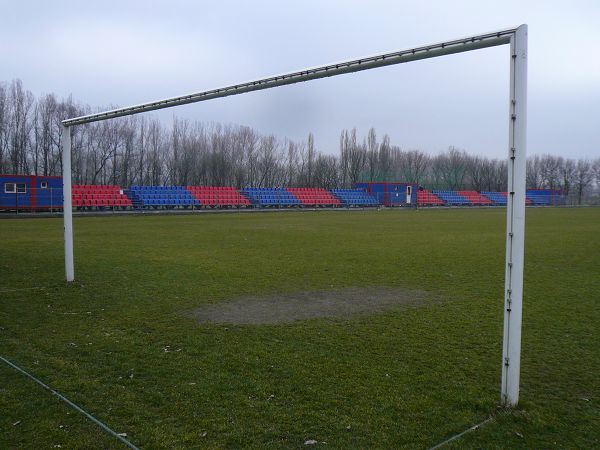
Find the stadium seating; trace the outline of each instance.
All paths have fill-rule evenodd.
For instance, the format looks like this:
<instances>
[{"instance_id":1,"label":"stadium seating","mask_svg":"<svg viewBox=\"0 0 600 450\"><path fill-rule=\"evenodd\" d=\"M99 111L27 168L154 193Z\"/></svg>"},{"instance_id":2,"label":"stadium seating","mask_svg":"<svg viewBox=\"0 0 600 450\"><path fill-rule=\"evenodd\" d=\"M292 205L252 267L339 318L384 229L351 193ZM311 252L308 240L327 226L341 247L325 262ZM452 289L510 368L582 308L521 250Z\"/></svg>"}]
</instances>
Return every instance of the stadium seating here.
<instances>
[{"instance_id":1,"label":"stadium seating","mask_svg":"<svg viewBox=\"0 0 600 450\"><path fill-rule=\"evenodd\" d=\"M458 206L471 205L471 202L467 199L459 194L455 191L439 190L434 190L431 192L444 201L446 205Z\"/></svg>"},{"instance_id":2,"label":"stadium seating","mask_svg":"<svg viewBox=\"0 0 600 450\"><path fill-rule=\"evenodd\" d=\"M385 206L403 205L408 183L382 182L355 183L353 189L293 188L258 188L250 187L240 190L233 187L195 186L134 186L124 189L117 185L72 185L72 203L74 208L85 209L125 209L129 208L168 209L194 209L228 207L292 207ZM0 182L4 182L6 192L0 198L0 210L48 210L63 208L62 180L55 176L8 175L0 175ZM412 184L412 201L405 206L417 205L424 206L507 206L507 192L463 190L459 191L416 189L416 185ZM537 188L526 190L526 206L564 206L566 199L561 189ZM15 192L15 183L26 185L20 192ZM393 189L378 191L382 184Z\"/></svg>"},{"instance_id":3,"label":"stadium seating","mask_svg":"<svg viewBox=\"0 0 600 450\"><path fill-rule=\"evenodd\" d=\"M198 201L205 206L214 207L233 206L238 207L250 205L252 203L233 187L211 187L189 186L186 188L194 197Z\"/></svg>"},{"instance_id":4,"label":"stadium seating","mask_svg":"<svg viewBox=\"0 0 600 450\"><path fill-rule=\"evenodd\" d=\"M360 189L334 189L329 191L342 202L340 203L345 206L378 206L379 204L376 198L371 195Z\"/></svg>"},{"instance_id":5,"label":"stadium seating","mask_svg":"<svg viewBox=\"0 0 600 450\"><path fill-rule=\"evenodd\" d=\"M549 206L553 204L553 200L552 195L546 192L527 191L526 196L527 199L531 204L536 205Z\"/></svg>"},{"instance_id":6,"label":"stadium seating","mask_svg":"<svg viewBox=\"0 0 600 450\"><path fill-rule=\"evenodd\" d=\"M302 205L309 206L336 206L341 204L340 200L332 195L324 189L318 188L287 188L287 190L295 196L299 200Z\"/></svg>"},{"instance_id":7,"label":"stadium seating","mask_svg":"<svg viewBox=\"0 0 600 450\"><path fill-rule=\"evenodd\" d=\"M502 206L507 204L507 201L506 192L484 191L482 191L481 194L486 197L493 202L493 204L497 205Z\"/></svg>"},{"instance_id":8,"label":"stadium seating","mask_svg":"<svg viewBox=\"0 0 600 450\"><path fill-rule=\"evenodd\" d=\"M473 205L491 205L493 204L491 200L475 191L457 191L458 194L466 199Z\"/></svg>"},{"instance_id":9,"label":"stadium seating","mask_svg":"<svg viewBox=\"0 0 600 450\"><path fill-rule=\"evenodd\" d=\"M120 186L114 185L72 185L72 201L73 207L83 208L92 207L119 207L123 208L132 206L132 202L124 193Z\"/></svg>"},{"instance_id":10,"label":"stadium seating","mask_svg":"<svg viewBox=\"0 0 600 450\"><path fill-rule=\"evenodd\" d=\"M437 206L444 205L444 202L438 197L429 191L424 189L417 190L417 199L418 205L428 206L432 205L433 206Z\"/></svg>"},{"instance_id":11,"label":"stadium seating","mask_svg":"<svg viewBox=\"0 0 600 450\"><path fill-rule=\"evenodd\" d=\"M488 198L492 201L494 205L501 206L507 206L507 192L482 191L481 194ZM529 198L529 194L527 194L526 199L526 205L532 205L533 203L531 199Z\"/></svg>"},{"instance_id":12,"label":"stadium seating","mask_svg":"<svg viewBox=\"0 0 600 450\"><path fill-rule=\"evenodd\" d=\"M296 206L301 204L300 200L287 190L283 188L246 188L239 191L250 200L253 205L267 207Z\"/></svg>"},{"instance_id":13,"label":"stadium seating","mask_svg":"<svg viewBox=\"0 0 600 450\"><path fill-rule=\"evenodd\" d=\"M144 206L156 208L187 208L201 205L200 201L196 200L192 194L183 186L132 186L128 192L134 206L139 207Z\"/></svg>"}]
</instances>

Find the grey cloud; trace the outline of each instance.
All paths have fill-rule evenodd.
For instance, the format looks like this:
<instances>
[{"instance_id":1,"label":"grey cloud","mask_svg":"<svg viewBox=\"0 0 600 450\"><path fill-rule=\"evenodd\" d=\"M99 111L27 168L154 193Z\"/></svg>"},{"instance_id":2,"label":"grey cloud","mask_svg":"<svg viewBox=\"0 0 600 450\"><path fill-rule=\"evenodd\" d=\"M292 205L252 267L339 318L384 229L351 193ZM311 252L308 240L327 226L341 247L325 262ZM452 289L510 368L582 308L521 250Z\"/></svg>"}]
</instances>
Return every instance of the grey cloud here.
<instances>
[{"instance_id":1,"label":"grey cloud","mask_svg":"<svg viewBox=\"0 0 600 450\"><path fill-rule=\"evenodd\" d=\"M0 30L0 80L19 78L36 94L51 92L95 106L128 105L348 58L483 32L527 22L530 26L530 119L529 139L530 153L550 152L573 156L600 156L600 143L597 124L600 112L600 58L595 57L600 41L600 7L597 2L526 2L511 0L493 4L479 1L433 2L317 2L176 2L109 1L98 4L75 2L5 2ZM200 120L248 124L264 132L299 139L313 131L319 149L336 152L340 128L356 127L363 131L374 125L380 135L388 132L394 144L436 153L452 144L478 154L503 158L506 148L508 72L507 49L493 49L343 77L177 109L158 115L168 120L174 115Z\"/></svg>"}]
</instances>

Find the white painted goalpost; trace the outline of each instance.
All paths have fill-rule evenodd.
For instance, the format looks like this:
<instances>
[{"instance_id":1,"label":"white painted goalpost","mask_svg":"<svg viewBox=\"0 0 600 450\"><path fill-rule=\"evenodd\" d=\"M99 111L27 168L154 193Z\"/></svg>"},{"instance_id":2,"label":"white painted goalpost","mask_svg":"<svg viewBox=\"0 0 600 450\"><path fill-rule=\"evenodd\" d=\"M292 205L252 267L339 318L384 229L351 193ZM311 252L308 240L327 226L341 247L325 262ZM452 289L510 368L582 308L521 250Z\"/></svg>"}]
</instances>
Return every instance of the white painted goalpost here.
<instances>
[{"instance_id":1,"label":"white painted goalpost","mask_svg":"<svg viewBox=\"0 0 600 450\"><path fill-rule=\"evenodd\" d=\"M346 61L284 74L225 87L69 119L63 121L62 144L63 178L65 274L67 283L74 281L72 206L71 177L71 127L77 125L166 108L306 81L446 55L501 45L510 44L510 69L508 179L505 279L504 304L504 325L501 394L501 402L508 406L516 406L519 398L524 249L526 178L527 52L528 29L526 24L519 27L405 50Z\"/></svg>"}]
</instances>

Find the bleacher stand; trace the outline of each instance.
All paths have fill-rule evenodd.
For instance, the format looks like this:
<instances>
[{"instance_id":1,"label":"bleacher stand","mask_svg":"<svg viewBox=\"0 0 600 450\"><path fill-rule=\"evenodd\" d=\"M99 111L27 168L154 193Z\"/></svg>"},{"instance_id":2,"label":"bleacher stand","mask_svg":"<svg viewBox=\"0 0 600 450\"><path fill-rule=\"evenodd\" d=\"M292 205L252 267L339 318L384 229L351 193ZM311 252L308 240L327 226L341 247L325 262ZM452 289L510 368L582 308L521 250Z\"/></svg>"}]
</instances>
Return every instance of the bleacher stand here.
<instances>
[{"instance_id":1,"label":"bleacher stand","mask_svg":"<svg viewBox=\"0 0 600 450\"><path fill-rule=\"evenodd\" d=\"M171 208L188 208L201 205L200 201L196 200L192 194L183 186L132 186L128 192L132 200L134 206L138 207L147 206L152 207L156 209L160 208L164 209Z\"/></svg>"},{"instance_id":2,"label":"bleacher stand","mask_svg":"<svg viewBox=\"0 0 600 450\"><path fill-rule=\"evenodd\" d=\"M252 205L266 207L282 207L280 206L288 207L300 205L300 200L287 190L283 188L246 188L239 191L251 201Z\"/></svg>"},{"instance_id":3,"label":"bleacher stand","mask_svg":"<svg viewBox=\"0 0 600 450\"><path fill-rule=\"evenodd\" d=\"M198 201L204 206L213 207L239 207L251 205L251 202L237 190L232 187L212 187L188 186L187 189L194 197Z\"/></svg>"},{"instance_id":4,"label":"bleacher stand","mask_svg":"<svg viewBox=\"0 0 600 450\"><path fill-rule=\"evenodd\" d=\"M298 188L258 188L250 187L240 190L233 187L195 186L133 186L124 189L117 185L72 185L72 208L86 210L145 208L150 209L184 209L260 207L301 207L402 206L506 206L511 194L504 191L485 191L463 190L459 191L441 190L427 190L415 183L387 182L363 182L354 184L354 188L348 189ZM50 176L0 174L0 211L50 211L63 209L63 192L61 176ZM560 206L565 204L566 198L561 189L533 188L527 189L525 201L527 206Z\"/></svg>"},{"instance_id":5,"label":"bleacher stand","mask_svg":"<svg viewBox=\"0 0 600 450\"><path fill-rule=\"evenodd\" d=\"M446 203L446 205L456 206L460 206L471 205L471 202L466 198L462 196L455 191L439 190L433 190L432 192Z\"/></svg>"},{"instance_id":6,"label":"bleacher stand","mask_svg":"<svg viewBox=\"0 0 600 450\"><path fill-rule=\"evenodd\" d=\"M458 194L468 200L470 204L479 206L486 205L491 205L493 204L491 200L475 191L457 191Z\"/></svg>"},{"instance_id":7,"label":"bleacher stand","mask_svg":"<svg viewBox=\"0 0 600 450\"><path fill-rule=\"evenodd\" d=\"M375 197L360 189L334 189L329 191L342 202L340 203L345 206L378 206L379 203Z\"/></svg>"},{"instance_id":8,"label":"bleacher stand","mask_svg":"<svg viewBox=\"0 0 600 450\"><path fill-rule=\"evenodd\" d=\"M503 206L507 205L507 199L506 192L486 191L482 191L481 194L486 197L496 205Z\"/></svg>"},{"instance_id":9,"label":"bleacher stand","mask_svg":"<svg viewBox=\"0 0 600 450\"><path fill-rule=\"evenodd\" d=\"M421 188L421 189L417 190L417 199L418 205L427 206L440 206L444 205L444 201L429 191Z\"/></svg>"},{"instance_id":10,"label":"bleacher stand","mask_svg":"<svg viewBox=\"0 0 600 450\"><path fill-rule=\"evenodd\" d=\"M303 206L337 206L341 204L340 200L331 194L327 190L320 188L287 188L287 190L295 196Z\"/></svg>"},{"instance_id":11,"label":"bleacher stand","mask_svg":"<svg viewBox=\"0 0 600 450\"><path fill-rule=\"evenodd\" d=\"M507 206L507 192L487 191L482 191L481 194L488 198L492 201L494 205L501 206ZM528 194L526 196L526 205L532 205L533 203Z\"/></svg>"},{"instance_id":12,"label":"bleacher stand","mask_svg":"<svg viewBox=\"0 0 600 450\"><path fill-rule=\"evenodd\" d=\"M547 193L541 193L534 191L527 191L526 198L531 204L536 205L549 206L553 204L552 200L553 200L551 195Z\"/></svg>"},{"instance_id":13,"label":"bleacher stand","mask_svg":"<svg viewBox=\"0 0 600 450\"><path fill-rule=\"evenodd\" d=\"M119 185L72 185L72 205L77 208L108 207L112 208L116 207L123 208L131 207L132 203Z\"/></svg>"}]
</instances>

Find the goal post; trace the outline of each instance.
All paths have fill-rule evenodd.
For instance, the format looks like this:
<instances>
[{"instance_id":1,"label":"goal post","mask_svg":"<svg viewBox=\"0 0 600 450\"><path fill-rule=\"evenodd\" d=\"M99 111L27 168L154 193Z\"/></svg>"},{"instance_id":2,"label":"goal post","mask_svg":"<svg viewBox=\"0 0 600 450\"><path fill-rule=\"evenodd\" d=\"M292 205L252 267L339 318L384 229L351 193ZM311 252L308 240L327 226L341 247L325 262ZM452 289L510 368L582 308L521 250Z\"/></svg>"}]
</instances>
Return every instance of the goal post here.
<instances>
[{"instance_id":1,"label":"goal post","mask_svg":"<svg viewBox=\"0 0 600 450\"><path fill-rule=\"evenodd\" d=\"M219 88L68 119L62 121L62 154L63 170L65 275L67 283L74 281L73 235L71 187L71 127L83 124L198 102L307 81L447 55L508 44L510 48L510 70L508 180L504 308L504 324L501 393L501 402L509 407L517 405L519 398L520 359L525 230L527 91L527 51L528 29L526 24L518 27L392 52L345 61L264 78Z\"/></svg>"},{"instance_id":2,"label":"goal post","mask_svg":"<svg viewBox=\"0 0 600 450\"><path fill-rule=\"evenodd\" d=\"M510 42L510 54L511 58L510 69L509 130L507 213L504 308L504 328L501 395L503 404L514 405L518 404L519 394L523 284L524 262L526 182L527 86L527 25L522 25L512 34Z\"/></svg>"},{"instance_id":3,"label":"goal post","mask_svg":"<svg viewBox=\"0 0 600 450\"><path fill-rule=\"evenodd\" d=\"M72 146L71 141L72 137L71 128L62 124L61 142L62 156L63 194L63 210L64 232L65 275L66 281L70 282L74 281L74 263L73 240L72 205L72 179L71 158Z\"/></svg>"}]
</instances>

